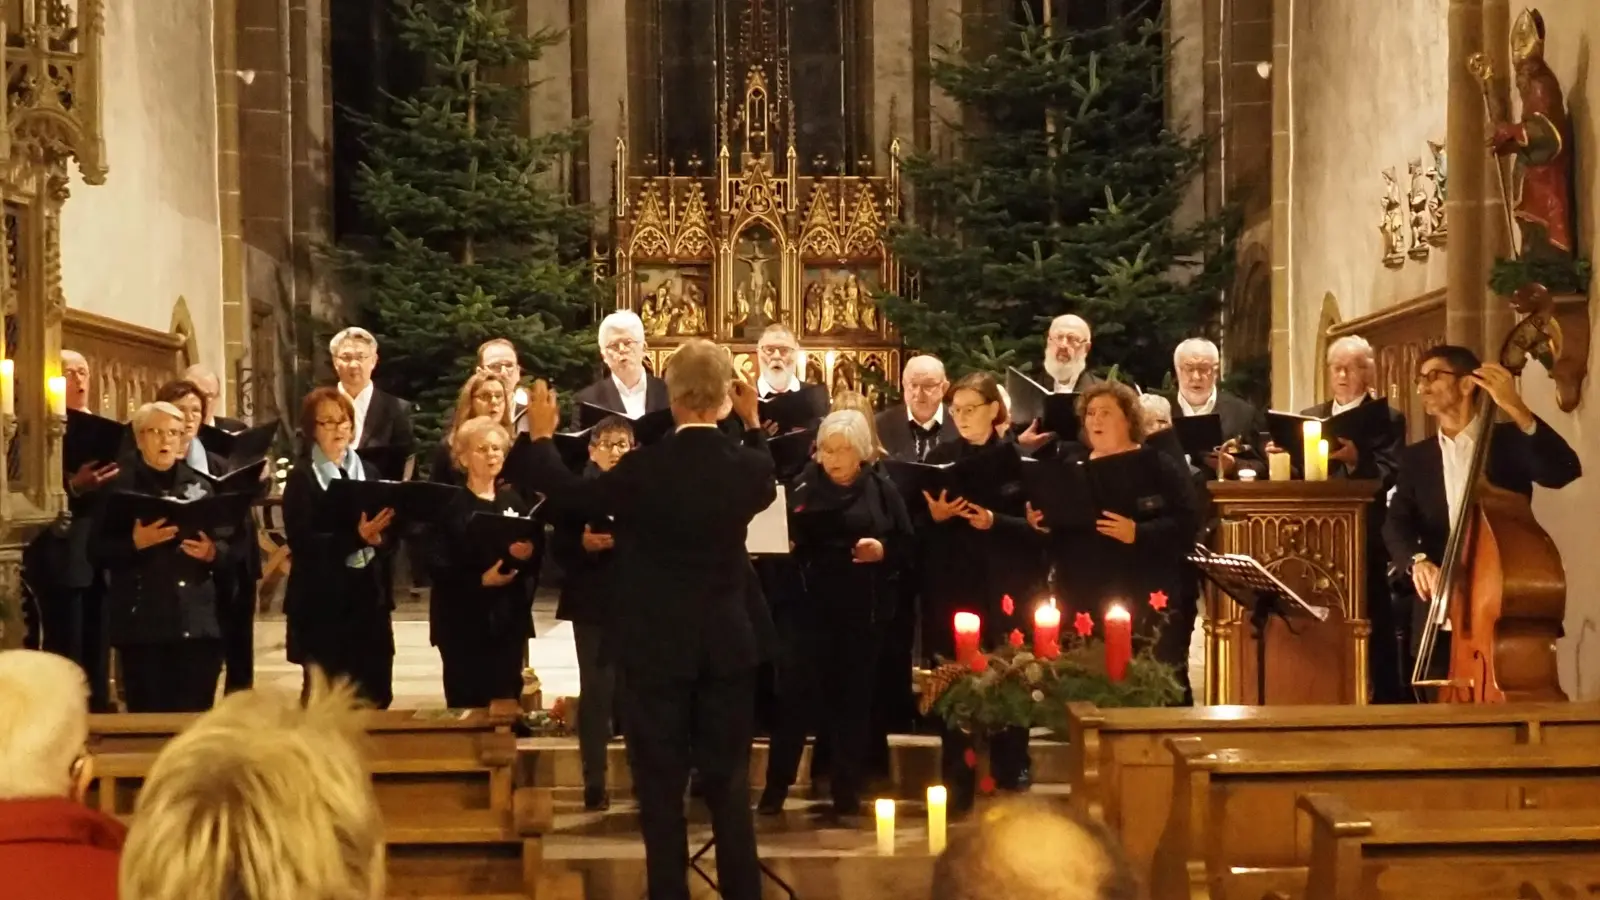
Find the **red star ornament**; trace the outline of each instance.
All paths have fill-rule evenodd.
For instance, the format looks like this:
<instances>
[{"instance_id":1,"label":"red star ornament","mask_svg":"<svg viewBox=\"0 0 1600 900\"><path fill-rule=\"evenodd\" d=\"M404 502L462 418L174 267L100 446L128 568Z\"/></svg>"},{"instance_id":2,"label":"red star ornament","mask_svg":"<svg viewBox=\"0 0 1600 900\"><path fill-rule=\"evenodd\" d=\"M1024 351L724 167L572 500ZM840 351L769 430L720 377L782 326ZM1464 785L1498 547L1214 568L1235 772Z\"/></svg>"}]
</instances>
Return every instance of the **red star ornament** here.
<instances>
[{"instance_id":1,"label":"red star ornament","mask_svg":"<svg viewBox=\"0 0 1600 900\"><path fill-rule=\"evenodd\" d=\"M1023 633L1019 630L1013 629L1008 636L1008 640L1011 646L1015 647L1019 647L1023 646L1025 639Z\"/></svg>"},{"instance_id":2,"label":"red star ornament","mask_svg":"<svg viewBox=\"0 0 1600 900\"><path fill-rule=\"evenodd\" d=\"M1002 611L1006 616L1010 616L1014 614L1015 606L1014 602L1009 594L1003 595L1001 605Z\"/></svg>"},{"instance_id":3,"label":"red star ornament","mask_svg":"<svg viewBox=\"0 0 1600 900\"><path fill-rule=\"evenodd\" d=\"M1159 611L1165 610L1168 605L1168 597L1164 591L1158 590L1149 594L1149 604L1152 609Z\"/></svg>"},{"instance_id":4,"label":"red star ornament","mask_svg":"<svg viewBox=\"0 0 1600 900\"><path fill-rule=\"evenodd\" d=\"M963 761L967 768L976 768L978 758L974 749L968 747L963 754Z\"/></svg>"},{"instance_id":5,"label":"red star ornament","mask_svg":"<svg viewBox=\"0 0 1600 900\"><path fill-rule=\"evenodd\" d=\"M989 664L987 656L981 652L974 655L969 663L969 667L972 672L980 674L988 670Z\"/></svg>"},{"instance_id":6,"label":"red star ornament","mask_svg":"<svg viewBox=\"0 0 1600 900\"><path fill-rule=\"evenodd\" d=\"M1080 636L1087 637L1092 633L1094 626L1092 616L1086 612L1080 612L1075 615L1074 622L1074 629Z\"/></svg>"}]
</instances>

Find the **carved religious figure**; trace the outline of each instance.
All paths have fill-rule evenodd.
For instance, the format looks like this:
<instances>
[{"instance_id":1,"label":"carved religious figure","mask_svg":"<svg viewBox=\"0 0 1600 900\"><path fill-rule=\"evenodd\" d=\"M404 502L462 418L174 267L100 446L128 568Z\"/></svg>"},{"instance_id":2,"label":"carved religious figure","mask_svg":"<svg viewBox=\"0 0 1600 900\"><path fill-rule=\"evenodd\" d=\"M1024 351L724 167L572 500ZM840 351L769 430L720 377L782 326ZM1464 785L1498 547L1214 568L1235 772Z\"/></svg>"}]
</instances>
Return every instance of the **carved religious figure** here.
<instances>
[{"instance_id":1,"label":"carved religious figure","mask_svg":"<svg viewBox=\"0 0 1600 900\"><path fill-rule=\"evenodd\" d=\"M1571 191L1573 155L1571 150L1573 135L1560 83L1544 59L1545 26L1539 11L1528 8L1518 18L1512 30L1512 54L1517 92L1521 103L1521 121L1512 121L1508 110L1491 110L1495 121L1490 146L1496 155L1515 158L1517 182L1514 216L1522 237L1516 256L1524 261L1573 259L1574 253L1574 226ZM1487 67L1483 65L1478 75L1486 77Z\"/></svg>"},{"instance_id":2,"label":"carved religious figure","mask_svg":"<svg viewBox=\"0 0 1600 900\"><path fill-rule=\"evenodd\" d=\"M1424 260L1429 256L1433 221L1429 209L1431 194L1421 159L1412 159L1407 167L1410 178L1410 190L1408 196L1408 203L1410 215L1410 239L1409 254L1413 259Z\"/></svg>"},{"instance_id":3,"label":"carved religious figure","mask_svg":"<svg viewBox=\"0 0 1600 900\"><path fill-rule=\"evenodd\" d=\"M1406 220L1403 201L1395 170L1391 167L1382 171L1386 186L1385 194L1381 202L1382 214L1379 225L1384 243L1384 264L1391 267L1403 266L1406 256L1406 241L1404 233Z\"/></svg>"},{"instance_id":4,"label":"carved religious figure","mask_svg":"<svg viewBox=\"0 0 1600 900\"><path fill-rule=\"evenodd\" d=\"M1446 242L1447 236L1446 205L1448 194L1448 163L1445 145L1431 140L1427 142L1433 158L1433 164L1424 174L1432 181L1433 191L1428 206L1432 225L1430 239L1434 245L1441 246Z\"/></svg>"},{"instance_id":5,"label":"carved religious figure","mask_svg":"<svg viewBox=\"0 0 1600 900\"><path fill-rule=\"evenodd\" d=\"M777 288L767 269L767 264L776 258L771 251L771 239L764 230L756 229L740 242L741 252L737 260L745 266L745 277L735 283L732 307L728 315L729 324L736 328L742 327L748 332L758 332L777 319Z\"/></svg>"},{"instance_id":6,"label":"carved religious figure","mask_svg":"<svg viewBox=\"0 0 1600 900\"><path fill-rule=\"evenodd\" d=\"M648 337L679 336L698 336L706 333L706 309L704 293L694 280L679 274L672 274L661 281L652 289L646 288L642 292L638 311Z\"/></svg>"},{"instance_id":7,"label":"carved religious figure","mask_svg":"<svg viewBox=\"0 0 1600 900\"><path fill-rule=\"evenodd\" d=\"M877 314L869 291L863 288L861 277L855 272L841 270L835 273L821 272L807 286L804 297L804 313L807 333L826 334L856 332L875 332L877 328Z\"/></svg>"}]
</instances>

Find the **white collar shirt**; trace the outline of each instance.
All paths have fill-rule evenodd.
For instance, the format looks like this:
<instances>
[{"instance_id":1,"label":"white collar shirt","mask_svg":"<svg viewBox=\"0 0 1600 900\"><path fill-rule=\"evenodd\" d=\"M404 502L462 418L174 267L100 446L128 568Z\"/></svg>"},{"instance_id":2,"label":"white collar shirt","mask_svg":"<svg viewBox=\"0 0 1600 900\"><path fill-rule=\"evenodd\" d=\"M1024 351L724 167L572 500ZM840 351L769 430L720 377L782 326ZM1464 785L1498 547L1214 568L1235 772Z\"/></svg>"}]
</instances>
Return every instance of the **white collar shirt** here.
<instances>
[{"instance_id":1,"label":"white collar shirt","mask_svg":"<svg viewBox=\"0 0 1600 900\"><path fill-rule=\"evenodd\" d=\"M374 391L374 384L370 382L354 396L350 395L342 383L339 386L340 392L350 399L355 413L351 446L359 446L364 432L364 427L373 397Z\"/></svg>"},{"instance_id":2,"label":"white collar shirt","mask_svg":"<svg viewBox=\"0 0 1600 900\"><path fill-rule=\"evenodd\" d=\"M1204 404L1197 407L1190 404L1180 391L1178 395L1178 403L1186 416L1208 415L1214 411L1218 395L1218 389L1214 386L1210 396Z\"/></svg>"},{"instance_id":3,"label":"white collar shirt","mask_svg":"<svg viewBox=\"0 0 1600 900\"><path fill-rule=\"evenodd\" d=\"M611 377L623 404L623 412L630 418L639 418L645 414L647 403L648 379L642 372L636 385L632 388L627 387L614 373Z\"/></svg>"}]
</instances>

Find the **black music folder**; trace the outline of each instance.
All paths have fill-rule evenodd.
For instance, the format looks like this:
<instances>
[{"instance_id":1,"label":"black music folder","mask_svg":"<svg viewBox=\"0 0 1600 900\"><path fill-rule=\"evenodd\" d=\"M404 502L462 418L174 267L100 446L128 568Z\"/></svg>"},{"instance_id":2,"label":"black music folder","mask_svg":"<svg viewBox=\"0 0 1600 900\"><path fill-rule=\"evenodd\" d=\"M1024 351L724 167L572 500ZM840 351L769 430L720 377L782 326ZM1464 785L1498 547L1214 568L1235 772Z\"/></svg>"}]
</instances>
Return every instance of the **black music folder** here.
<instances>
[{"instance_id":1,"label":"black music folder","mask_svg":"<svg viewBox=\"0 0 1600 900\"><path fill-rule=\"evenodd\" d=\"M624 413L586 402L581 402L579 406L579 424L586 431L610 416L618 416L628 420L634 431L634 441L636 446L647 446L674 432L676 425L670 409L656 410L635 418Z\"/></svg>"},{"instance_id":2,"label":"black music folder","mask_svg":"<svg viewBox=\"0 0 1600 900\"><path fill-rule=\"evenodd\" d=\"M814 427L820 419L827 416L831 403L825 386L814 384L804 384L799 390L771 394L758 402L759 419L763 425L769 422L776 423L778 435Z\"/></svg>"},{"instance_id":3,"label":"black music folder","mask_svg":"<svg viewBox=\"0 0 1600 900\"><path fill-rule=\"evenodd\" d=\"M266 491L267 484L262 478L268 464L267 459L258 459L253 463L233 470L221 476L214 476L207 473L196 473L208 480L217 494L240 494L254 497Z\"/></svg>"},{"instance_id":4,"label":"black music folder","mask_svg":"<svg viewBox=\"0 0 1600 900\"><path fill-rule=\"evenodd\" d=\"M922 503L924 492L936 498L945 490L950 498L988 498L1000 493L1003 486L1020 479L1024 463L1015 446L1007 442L997 441L993 444L954 463L931 464L894 460L883 460L884 469L909 502Z\"/></svg>"},{"instance_id":5,"label":"black music folder","mask_svg":"<svg viewBox=\"0 0 1600 900\"><path fill-rule=\"evenodd\" d=\"M590 461L590 450L593 428L587 428L577 432L567 432L557 433L552 436L558 454L568 469L575 473L583 473ZM511 468L512 458L508 453L507 468Z\"/></svg>"},{"instance_id":6,"label":"black music folder","mask_svg":"<svg viewBox=\"0 0 1600 900\"><path fill-rule=\"evenodd\" d=\"M543 538L544 523L533 515L542 503L541 499L527 515L508 510L498 513L474 512L468 521L465 533L466 546L473 548L486 568L497 559L504 560L506 569L530 564L533 560L517 560L508 553L511 544L523 541L541 542Z\"/></svg>"},{"instance_id":7,"label":"black music folder","mask_svg":"<svg viewBox=\"0 0 1600 900\"><path fill-rule=\"evenodd\" d=\"M357 454L364 462L377 469L382 479L397 482L408 477L408 467L415 452L415 448L388 446L357 447Z\"/></svg>"},{"instance_id":8,"label":"black music folder","mask_svg":"<svg viewBox=\"0 0 1600 900\"><path fill-rule=\"evenodd\" d=\"M1182 416L1174 415L1173 420L1173 428L1185 453L1189 455L1189 461L1196 465L1203 465L1207 456L1215 452L1225 441L1219 415L1213 413L1204 415Z\"/></svg>"},{"instance_id":9,"label":"black music folder","mask_svg":"<svg viewBox=\"0 0 1600 900\"><path fill-rule=\"evenodd\" d=\"M268 455L279 430L279 423L274 421L236 432L229 432L211 425L202 425L197 436L205 449L227 459L232 469L252 464Z\"/></svg>"},{"instance_id":10,"label":"black music folder","mask_svg":"<svg viewBox=\"0 0 1600 900\"><path fill-rule=\"evenodd\" d=\"M1033 421L1038 420L1040 431L1055 433L1062 441L1078 441L1082 423L1077 409L1078 394L1053 392L1014 367L1008 367L1006 374L1006 391L1010 398L1010 414L1014 429L1019 433L1027 429Z\"/></svg>"},{"instance_id":11,"label":"black music folder","mask_svg":"<svg viewBox=\"0 0 1600 900\"><path fill-rule=\"evenodd\" d=\"M334 527L355 527L364 513L370 520L386 508L394 509L396 519L425 523L432 519L464 489L457 486L425 481L360 480L341 478L329 482L326 498L326 509Z\"/></svg>"},{"instance_id":12,"label":"black music folder","mask_svg":"<svg viewBox=\"0 0 1600 900\"><path fill-rule=\"evenodd\" d=\"M1295 467L1303 471L1304 461L1304 447L1303 430L1306 422L1318 421L1322 422L1322 437L1328 441L1330 452L1337 449L1339 440L1347 440L1364 450L1385 439L1391 427L1390 406L1383 397L1366 402L1336 415L1325 418L1274 411L1268 411L1266 415L1269 434L1279 448L1289 453Z\"/></svg>"},{"instance_id":13,"label":"black music folder","mask_svg":"<svg viewBox=\"0 0 1600 900\"><path fill-rule=\"evenodd\" d=\"M767 438L767 445L774 462L774 468L779 478L789 478L799 473L812 458L814 450L816 433L814 429L805 428Z\"/></svg>"},{"instance_id":14,"label":"black music folder","mask_svg":"<svg viewBox=\"0 0 1600 900\"><path fill-rule=\"evenodd\" d=\"M1091 526L1107 511L1140 522L1154 519L1167 509L1167 500L1162 491L1162 452L1154 447L1141 449L1097 458L1066 461L1044 461L1023 467L1024 482L1033 506L1045 514L1045 525Z\"/></svg>"},{"instance_id":15,"label":"black music folder","mask_svg":"<svg viewBox=\"0 0 1600 900\"><path fill-rule=\"evenodd\" d=\"M92 463L103 465L116 462L133 443L132 423L123 423L88 412L68 409L63 447L64 468L69 472L75 472L85 464Z\"/></svg>"},{"instance_id":16,"label":"black music folder","mask_svg":"<svg viewBox=\"0 0 1600 900\"><path fill-rule=\"evenodd\" d=\"M1167 428L1160 431L1146 435L1143 444L1167 455L1181 463L1186 467L1190 465L1183 445L1175 429Z\"/></svg>"},{"instance_id":17,"label":"black music folder","mask_svg":"<svg viewBox=\"0 0 1600 900\"><path fill-rule=\"evenodd\" d=\"M207 494L190 499L157 496L136 492L114 491L107 497L104 514L107 528L115 532L130 532L136 521L149 524L162 519L179 529L177 540L189 539L203 533L214 538L228 538L249 514L253 497L245 494Z\"/></svg>"}]
</instances>

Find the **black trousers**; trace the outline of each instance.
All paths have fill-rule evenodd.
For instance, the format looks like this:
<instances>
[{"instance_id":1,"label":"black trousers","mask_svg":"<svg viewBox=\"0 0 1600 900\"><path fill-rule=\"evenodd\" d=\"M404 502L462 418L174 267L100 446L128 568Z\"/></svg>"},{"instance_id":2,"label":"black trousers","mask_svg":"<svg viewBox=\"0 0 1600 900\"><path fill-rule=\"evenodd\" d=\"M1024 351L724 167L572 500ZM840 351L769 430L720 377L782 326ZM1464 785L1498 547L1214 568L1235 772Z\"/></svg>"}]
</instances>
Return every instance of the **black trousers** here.
<instances>
[{"instance_id":1,"label":"black trousers","mask_svg":"<svg viewBox=\"0 0 1600 900\"><path fill-rule=\"evenodd\" d=\"M217 613L222 638L225 672L224 690L229 693L253 687L254 643L254 610L256 598L256 584L243 564L234 566L222 577L217 579Z\"/></svg>"},{"instance_id":2,"label":"black trousers","mask_svg":"<svg viewBox=\"0 0 1600 900\"><path fill-rule=\"evenodd\" d=\"M517 631L508 635L493 635L480 642L442 642L438 647L442 663L443 685L447 707L457 709L487 707L492 699L520 699L527 641L523 632Z\"/></svg>"},{"instance_id":3,"label":"black trousers","mask_svg":"<svg viewBox=\"0 0 1600 900\"><path fill-rule=\"evenodd\" d=\"M353 682L359 696L376 709L387 709L393 702L393 665L394 651L391 625L388 635L373 635L370 640L351 640L336 649L332 647L324 648L305 663L302 698L308 695L310 686L310 671L312 666L320 667L329 679L344 677Z\"/></svg>"},{"instance_id":4,"label":"black trousers","mask_svg":"<svg viewBox=\"0 0 1600 900\"><path fill-rule=\"evenodd\" d=\"M830 746L829 773L832 798L836 807L849 812L859 803L870 763L869 750L875 693L874 678L881 641L877 627L867 623L830 627L808 624L786 635L788 645L778 672L778 718L771 745L766 776L767 788L793 786L808 733Z\"/></svg>"},{"instance_id":5,"label":"black trousers","mask_svg":"<svg viewBox=\"0 0 1600 900\"><path fill-rule=\"evenodd\" d=\"M219 639L209 638L125 645L117 648L121 664L123 694L128 712L203 712L212 707L222 666L222 643Z\"/></svg>"},{"instance_id":6,"label":"black trousers","mask_svg":"<svg viewBox=\"0 0 1600 900\"><path fill-rule=\"evenodd\" d=\"M941 749L941 769L944 781L950 792L950 803L953 809L961 810L971 809L977 788L976 767L967 763L967 751L975 749L970 735L940 723ZM1019 788L1023 773L1031 764L1028 745L1029 731L1022 728L1006 728L990 736L988 746L992 775L998 788L1012 790Z\"/></svg>"},{"instance_id":7,"label":"black trousers","mask_svg":"<svg viewBox=\"0 0 1600 900\"><path fill-rule=\"evenodd\" d=\"M615 667L601 658L602 627L597 624L574 622L573 629L579 666L580 700L578 711L578 732L585 788L604 789L607 777L607 748L613 733L617 678Z\"/></svg>"},{"instance_id":8,"label":"black trousers","mask_svg":"<svg viewBox=\"0 0 1600 900\"><path fill-rule=\"evenodd\" d=\"M688 900L687 868L689 859L684 797L691 767L695 770L712 820L720 895L727 900L761 900L761 879L749 793L749 756L754 727L755 668L731 674L717 674L705 669L693 678L666 678L647 669L622 673L621 689L626 746L634 781L646 851L649 900Z\"/></svg>"}]
</instances>

